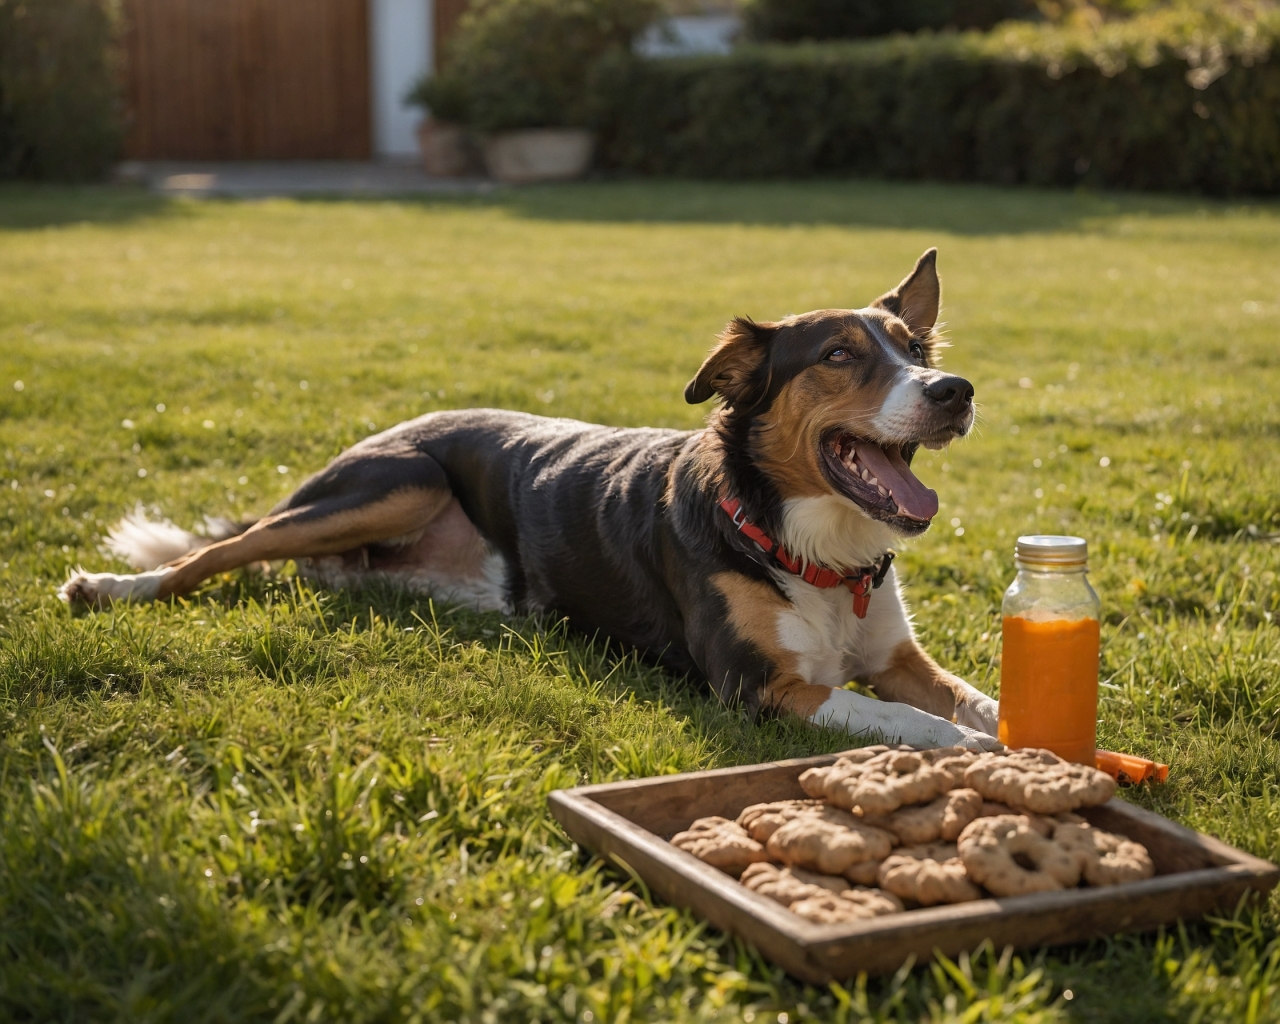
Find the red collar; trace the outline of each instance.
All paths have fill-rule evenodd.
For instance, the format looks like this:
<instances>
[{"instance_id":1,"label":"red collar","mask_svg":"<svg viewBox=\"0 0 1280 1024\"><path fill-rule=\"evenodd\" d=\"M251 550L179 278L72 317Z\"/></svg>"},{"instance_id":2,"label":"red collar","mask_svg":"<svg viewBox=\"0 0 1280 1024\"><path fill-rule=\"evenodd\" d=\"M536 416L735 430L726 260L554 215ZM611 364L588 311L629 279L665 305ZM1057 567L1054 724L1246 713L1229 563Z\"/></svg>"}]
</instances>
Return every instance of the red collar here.
<instances>
[{"instance_id":1,"label":"red collar","mask_svg":"<svg viewBox=\"0 0 1280 1024\"><path fill-rule=\"evenodd\" d=\"M836 570L809 563L798 557L793 556L744 516L740 501L733 498L725 498L718 503L732 521L737 530L754 542L765 554L769 555L786 571L821 589L829 589L843 585L853 594L853 613L860 618L866 617L872 590L880 586L895 556L894 551L888 551L873 565L854 569Z\"/></svg>"}]
</instances>

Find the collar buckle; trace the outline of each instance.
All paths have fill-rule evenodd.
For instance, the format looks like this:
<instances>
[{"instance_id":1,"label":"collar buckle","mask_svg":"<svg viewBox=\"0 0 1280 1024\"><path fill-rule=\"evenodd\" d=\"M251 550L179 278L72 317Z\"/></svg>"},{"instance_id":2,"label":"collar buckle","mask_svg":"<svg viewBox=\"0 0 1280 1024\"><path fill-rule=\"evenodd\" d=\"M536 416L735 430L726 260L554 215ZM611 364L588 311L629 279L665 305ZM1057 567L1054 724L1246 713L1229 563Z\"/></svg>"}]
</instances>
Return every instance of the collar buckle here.
<instances>
[{"instance_id":1,"label":"collar buckle","mask_svg":"<svg viewBox=\"0 0 1280 1024\"><path fill-rule=\"evenodd\" d=\"M854 571L829 569L793 556L747 519L741 501L726 497L719 502L721 508L730 518L736 530L749 538L767 555L789 573L820 589L828 589L844 585L853 595L853 612L859 618L865 618L869 607L871 592L881 586L896 554L892 551L886 551L875 564Z\"/></svg>"}]
</instances>

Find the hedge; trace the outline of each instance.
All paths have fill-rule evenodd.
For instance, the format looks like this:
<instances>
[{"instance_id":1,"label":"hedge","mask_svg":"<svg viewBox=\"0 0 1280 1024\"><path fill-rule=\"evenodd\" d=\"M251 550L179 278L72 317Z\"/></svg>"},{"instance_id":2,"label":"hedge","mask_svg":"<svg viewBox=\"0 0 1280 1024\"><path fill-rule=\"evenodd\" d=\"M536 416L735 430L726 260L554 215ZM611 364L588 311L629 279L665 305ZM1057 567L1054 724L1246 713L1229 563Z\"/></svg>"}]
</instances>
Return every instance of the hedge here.
<instances>
[{"instance_id":1,"label":"hedge","mask_svg":"<svg viewBox=\"0 0 1280 1024\"><path fill-rule=\"evenodd\" d=\"M755 40L785 42L864 38L925 29L988 29L1005 20L1036 17L1039 13L1035 0L748 0L743 9L747 34Z\"/></svg>"},{"instance_id":2,"label":"hedge","mask_svg":"<svg viewBox=\"0 0 1280 1024\"><path fill-rule=\"evenodd\" d=\"M604 166L638 173L720 178L843 175L1201 191L1212 194L1280 192L1280 55L1267 59L1280 33L1280 16L1238 24L1171 23L1130 25L1092 34L1012 24L988 34L928 35L856 43L745 47L728 56L667 60L616 60L601 66L596 83L597 123Z\"/></svg>"},{"instance_id":3,"label":"hedge","mask_svg":"<svg viewBox=\"0 0 1280 1024\"><path fill-rule=\"evenodd\" d=\"M603 53L628 51L633 39L658 17L662 9L660 0L473 0L449 46L443 71L420 82L408 99L427 108L439 120L460 122L483 132L536 127L578 126L585 123L589 77Z\"/></svg>"},{"instance_id":4,"label":"hedge","mask_svg":"<svg viewBox=\"0 0 1280 1024\"><path fill-rule=\"evenodd\" d=\"M82 179L100 176L117 156L123 133L122 103L117 43L118 13L115 0L0 0L0 177Z\"/></svg>"}]
</instances>

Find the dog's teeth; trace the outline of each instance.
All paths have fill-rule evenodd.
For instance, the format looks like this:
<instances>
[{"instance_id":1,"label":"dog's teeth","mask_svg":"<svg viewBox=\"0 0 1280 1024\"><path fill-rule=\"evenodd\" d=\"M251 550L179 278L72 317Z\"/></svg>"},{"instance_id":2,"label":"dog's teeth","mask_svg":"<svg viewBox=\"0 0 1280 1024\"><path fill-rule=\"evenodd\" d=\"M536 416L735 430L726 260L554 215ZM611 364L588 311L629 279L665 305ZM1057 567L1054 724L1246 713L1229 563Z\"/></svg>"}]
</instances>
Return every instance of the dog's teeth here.
<instances>
[{"instance_id":1,"label":"dog's teeth","mask_svg":"<svg viewBox=\"0 0 1280 1024\"><path fill-rule=\"evenodd\" d=\"M877 489L880 495L888 497L889 493L883 485L877 484Z\"/></svg>"},{"instance_id":2,"label":"dog's teeth","mask_svg":"<svg viewBox=\"0 0 1280 1024\"><path fill-rule=\"evenodd\" d=\"M865 481L869 482L874 479L872 475L868 469L863 468L861 472L861 478Z\"/></svg>"}]
</instances>

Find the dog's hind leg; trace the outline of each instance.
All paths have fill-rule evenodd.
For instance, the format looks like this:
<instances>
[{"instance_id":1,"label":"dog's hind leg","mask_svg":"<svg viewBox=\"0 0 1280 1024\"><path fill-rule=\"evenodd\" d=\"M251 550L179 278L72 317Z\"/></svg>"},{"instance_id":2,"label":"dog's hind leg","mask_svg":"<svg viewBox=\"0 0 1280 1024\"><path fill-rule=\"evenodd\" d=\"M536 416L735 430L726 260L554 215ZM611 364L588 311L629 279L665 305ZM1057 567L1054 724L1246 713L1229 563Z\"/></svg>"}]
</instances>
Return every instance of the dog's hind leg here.
<instances>
[{"instance_id":1,"label":"dog's hind leg","mask_svg":"<svg viewBox=\"0 0 1280 1024\"><path fill-rule=\"evenodd\" d=\"M285 502L239 536L205 546L151 572L128 576L76 573L59 592L64 601L101 604L116 600L156 600L189 593L214 574L258 562L292 558L316 558L345 552L373 544L414 540L449 503L452 496L442 469L431 457L412 451L346 454L307 482Z\"/></svg>"}]
</instances>

